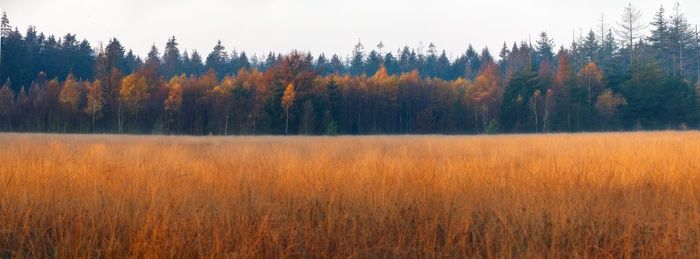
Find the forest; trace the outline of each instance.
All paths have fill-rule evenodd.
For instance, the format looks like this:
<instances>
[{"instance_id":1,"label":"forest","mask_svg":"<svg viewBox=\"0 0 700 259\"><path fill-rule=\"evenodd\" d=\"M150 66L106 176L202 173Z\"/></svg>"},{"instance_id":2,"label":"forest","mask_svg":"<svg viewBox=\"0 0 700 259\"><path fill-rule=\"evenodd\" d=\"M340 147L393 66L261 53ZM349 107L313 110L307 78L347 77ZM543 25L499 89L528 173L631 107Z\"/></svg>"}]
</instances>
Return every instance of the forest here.
<instances>
[{"instance_id":1,"label":"forest","mask_svg":"<svg viewBox=\"0 0 700 259\"><path fill-rule=\"evenodd\" d=\"M72 34L59 37L42 33L30 26L24 33L13 27L5 12L1 19L0 93L0 131L22 132L215 135L279 134L319 135L390 134L472 134L693 129L700 128L700 45L697 25L690 25L679 4L668 10L661 6L650 21L643 20L641 11L630 4L626 6L617 21L608 22L602 15L597 28L574 33L571 46L560 46L544 31L532 40L504 44L499 50L477 50L466 44L466 51L453 60L431 43L426 49L406 47L396 50L385 50L382 41L372 48L357 43L349 56L314 54L308 52L270 53L261 57L227 49L219 40L206 57L197 52L182 52L176 37L169 38L162 51L154 45L145 57L139 57L113 37L105 46L94 46Z\"/></svg>"}]
</instances>

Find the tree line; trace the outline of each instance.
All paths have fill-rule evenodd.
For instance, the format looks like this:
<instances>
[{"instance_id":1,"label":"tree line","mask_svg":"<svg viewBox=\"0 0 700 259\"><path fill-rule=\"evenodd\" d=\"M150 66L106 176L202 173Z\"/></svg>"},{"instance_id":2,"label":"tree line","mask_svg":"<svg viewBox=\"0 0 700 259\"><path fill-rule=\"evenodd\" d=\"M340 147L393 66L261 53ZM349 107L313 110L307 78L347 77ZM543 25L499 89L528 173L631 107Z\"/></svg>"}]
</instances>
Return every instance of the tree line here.
<instances>
[{"instance_id":1,"label":"tree line","mask_svg":"<svg viewBox=\"0 0 700 259\"><path fill-rule=\"evenodd\" d=\"M221 135L242 134L424 134L567 132L652 129L683 129L700 127L698 95L700 91L700 47L697 26L691 26L677 4L669 13L661 6L650 23L641 21L641 12L628 4L619 22L610 26L602 16L599 26L575 37L571 46L559 46L543 31L536 40L503 45L495 58L487 47L478 52L471 45L457 59L451 59L431 43L426 50L405 47L396 51L385 51L382 42L368 52L359 41L349 57L318 55L296 51L285 54L270 53L263 58L236 51L229 52L219 41L204 59L197 51L181 53L176 37L168 39L162 54L155 45L144 59L125 49L116 38L97 48L71 34L58 38L40 33L30 26L24 35L12 27L4 12L1 21L2 50L0 60L0 78L7 79L0 89L0 130L30 132L112 133Z\"/></svg>"}]
</instances>

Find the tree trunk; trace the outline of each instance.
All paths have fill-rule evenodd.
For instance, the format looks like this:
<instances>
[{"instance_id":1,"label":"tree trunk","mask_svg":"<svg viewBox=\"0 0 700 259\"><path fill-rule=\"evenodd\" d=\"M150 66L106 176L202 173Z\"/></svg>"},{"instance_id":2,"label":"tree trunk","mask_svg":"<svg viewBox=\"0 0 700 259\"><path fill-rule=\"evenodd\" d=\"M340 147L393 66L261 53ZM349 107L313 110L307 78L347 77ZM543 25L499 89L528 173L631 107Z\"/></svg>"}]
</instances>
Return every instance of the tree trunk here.
<instances>
[{"instance_id":1,"label":"tree trunk","mask_svg":"<svg viewBox=\"0 0 700 259\"><path fill-rule=\"evenodd\" d=\"M535 118L535 133L538 133L538 119L537 104L535 99L534 101L533 107Z\"/></svg>"},{"instance_id":2,"label":"tree trunk","mask_svg":"<svg viewBox=\"0 0 700 259\"><path fill-rule=\"evenodd\" d=\"M168 134L172 134L172 128L171 130L172 126L172 109L170 109L168 116L168 127L167 125L168 130Z\"/></svg>"},{"instance_id":3,"label":"tree trunk","mask_svg":"<svg viewBox=\"0 0 700 259\"><path fill-rule=\"evenodd\" d=\"M288 134L288 130L289 114L289 109L287 109L289 108L285 109L286 117L285 130L285 134Z\"/></svg>"},{"instance_id":4,"label":"tree trunk","mask_svg":"<svg viewBox=\"0 0 700 259\"><path fill-rule=\"evenodd\" d=\"M480 135L479 122L479 113L478 106L475 102L474 107L474 124L478 135L479 133Z\"/></svg>"},{"instance_id":5,"label":"tree trunk","mask_svg":"<svg viewBox=\"0 0 700 259\"><path fill-rule=\"evenodd\" d=\"M229 119L229 115L228 111L225 117L225 118L224 135L228 135L228 129Z\"/></svg>"},{"instance_id":6,"label":"tree trunk","mask_svg":"<svg viewBox=\"0 0 700 259\"><path fill-rule=\"evenodd\" d=\"M118 115L117 113L118 121L118 128L119 134L122 134L123 126L123 120L122 109L121 105L118 105Z\"/></svg>"}]
</instances>

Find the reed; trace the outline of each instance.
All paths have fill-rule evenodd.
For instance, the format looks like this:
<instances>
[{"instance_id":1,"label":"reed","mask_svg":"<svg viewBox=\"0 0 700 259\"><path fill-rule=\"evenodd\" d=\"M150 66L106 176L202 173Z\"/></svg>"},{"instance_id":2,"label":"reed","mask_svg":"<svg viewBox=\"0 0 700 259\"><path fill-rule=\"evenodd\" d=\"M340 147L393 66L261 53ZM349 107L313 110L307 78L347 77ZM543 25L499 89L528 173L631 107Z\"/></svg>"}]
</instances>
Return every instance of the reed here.
<instances>
[{"instance_id":1,"label":"reed","mask_svg":"<svg viewBox=\"0 0 700 259\"><path fill-rule=\"evenodd\" d=\"M627 133L490 136L255 137L175 137L0 134L0 257L113 258L135 257L140 258L330 258L439 257L508 258L602 258L613 257L640 258L700 258L700 132Z\"/></svg>"}]
</instances>

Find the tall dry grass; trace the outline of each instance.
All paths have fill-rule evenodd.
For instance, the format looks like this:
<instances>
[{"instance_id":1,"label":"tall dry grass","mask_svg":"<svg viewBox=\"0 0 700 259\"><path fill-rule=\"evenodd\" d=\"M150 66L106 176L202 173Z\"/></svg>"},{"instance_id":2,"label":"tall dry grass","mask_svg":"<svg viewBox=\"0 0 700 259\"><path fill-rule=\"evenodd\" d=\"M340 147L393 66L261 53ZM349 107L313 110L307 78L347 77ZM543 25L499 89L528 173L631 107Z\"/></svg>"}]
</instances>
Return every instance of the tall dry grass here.
<instances>
[{"instance_id":1,"label":"tall dry grass","mask_svg":"<svg viewBox=\"0 0 700 259\"><path fill-rule=\"evenodd\" d=\"M237 138L77 136L0 134L0 255L16 257L165 258L213 257L218 258L262 257L272 258L387 257L580 257L700 258L700 133L638 133L630 134L601 134L479 137L349 137L327 138L243 137Z\"/></svg>"}]
</instances>

